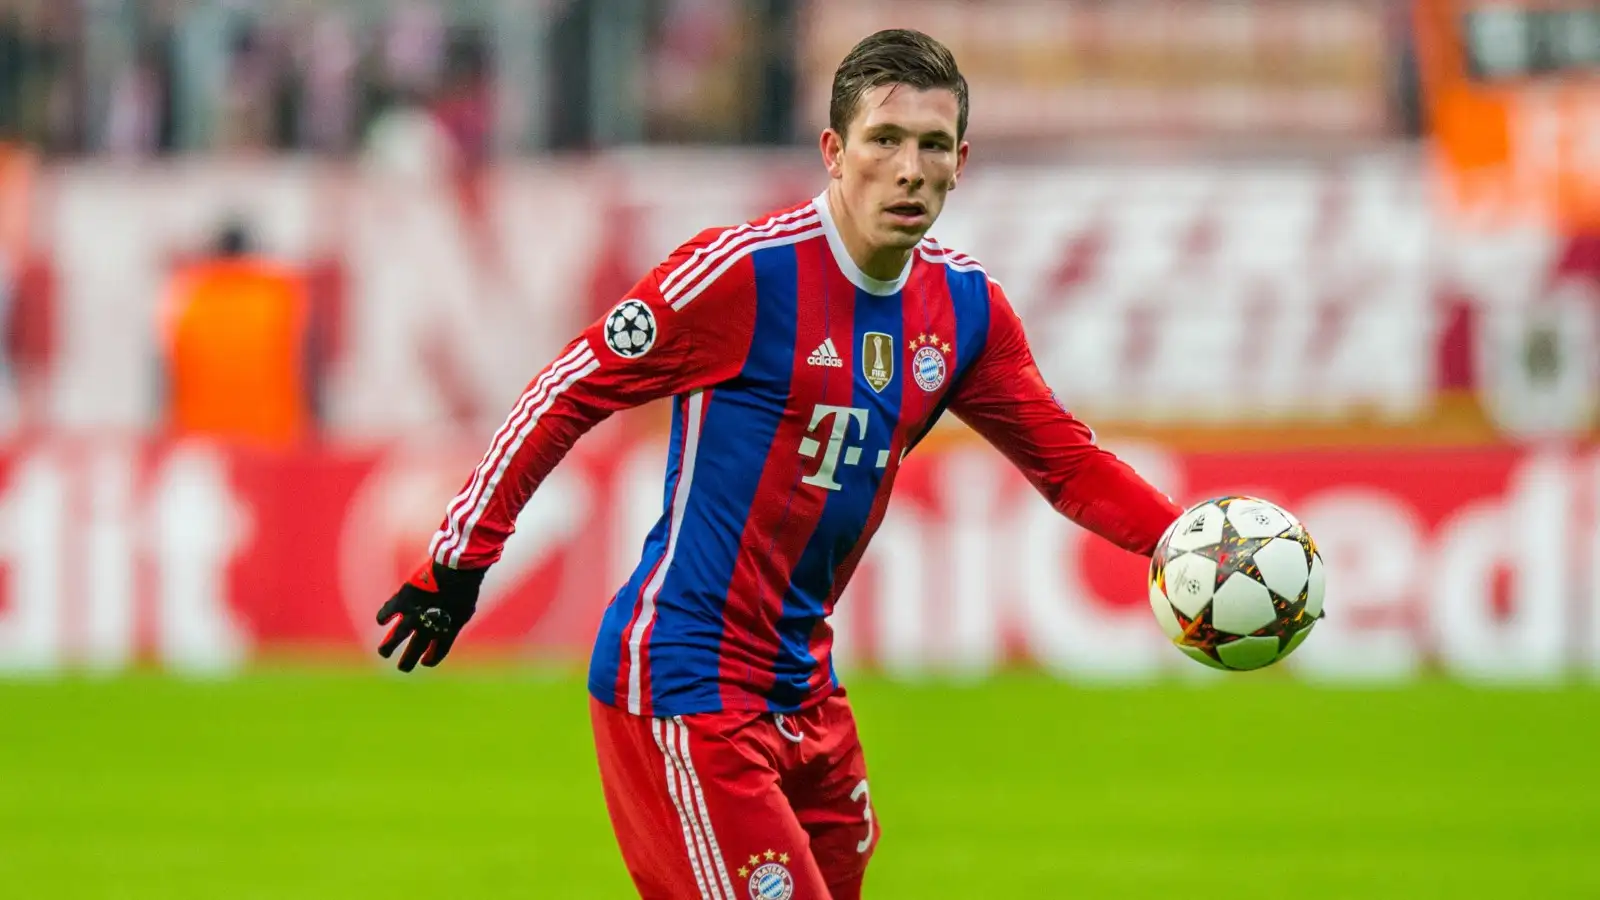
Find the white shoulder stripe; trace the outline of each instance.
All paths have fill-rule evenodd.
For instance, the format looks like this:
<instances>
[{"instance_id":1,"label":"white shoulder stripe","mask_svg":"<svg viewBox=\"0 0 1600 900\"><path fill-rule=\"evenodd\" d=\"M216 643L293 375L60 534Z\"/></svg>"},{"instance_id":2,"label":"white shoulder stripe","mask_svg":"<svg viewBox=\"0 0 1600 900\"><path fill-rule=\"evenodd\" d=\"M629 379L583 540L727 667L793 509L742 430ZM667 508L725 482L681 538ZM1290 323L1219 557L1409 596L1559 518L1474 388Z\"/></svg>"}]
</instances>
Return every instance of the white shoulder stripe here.
<instances>
[{"instance_id":1,"label":"white shoulder stripe","mask_svg":"<svg viewBox=\"0 0 1600 900\"><path fill-rule=\"evenodd\" d=\"M713 242L695 251L688 260L661 281L662 296L670 301L675 295L682 292L688 284L729 253L735 251L740 244L818 222L815 208L808 206L779 217L774 217L759 225L749 224L725 232Z\"/></svg>"},{"instance_id":2,"label":"white shoulder stripe","mask_svg":"<svg viewBox=\"0 0 1600 900\"><path fill-rule=\"evenodd\" d=\"M681 283L673 293L664 295L674 310L680 310L691 302L713 284L731 267L750 254L760 250L797 243L824 235L825 231L814 219L802 220L786 227L790 228L817 225L806 230L780 233L757 242L743 244L735 248L731 247L717 260L707 260L706 264L717 261L717 267L697 281Z\"/></svg>"},{"instance_id":3,"label":"white shoulder stripe","mask_svg":"<svg viewBox=\"0 0 1600 900\"><path fill-rule=\"evenodd\" d=\"M706 256L720 251L726 244L742 235L755 230L767 229L777 224L816 213L814 207L809 204L782 216L775 216L759 224L751 223L725 230L715 241L695 251L687 261L672 272L664 279L661 286L663 291L670 290L675 282Z\"/></svg>"},{"instance_id":4,"label":"white shoulder stripe","mask_svg":"<svg viewBox=\"0 0 1600 900\"><path fill-rule=\"evenodd\" d=\"M925 250L919 250L919 255L927 262L938 265L943 265L958 271L981 271L987 273L985 268L976 260L963 254L947 252L938 254L930 253Z\"/></svg>"},{"instance_id":5,"label":"white shoulder stripe","mask_svg":"<svg viewBox=\"0 0 1600 900\"><path fill-rule=\"evenodd\" d=\"M979 262L963 254L944 251L937 254L929 252L925 249L919 248L919 254L923 260L931 264L943 266L952 271L964 273L977 272L983 274L989 283L996 285L1000 284Z\"/></svg>"}]
</instances>

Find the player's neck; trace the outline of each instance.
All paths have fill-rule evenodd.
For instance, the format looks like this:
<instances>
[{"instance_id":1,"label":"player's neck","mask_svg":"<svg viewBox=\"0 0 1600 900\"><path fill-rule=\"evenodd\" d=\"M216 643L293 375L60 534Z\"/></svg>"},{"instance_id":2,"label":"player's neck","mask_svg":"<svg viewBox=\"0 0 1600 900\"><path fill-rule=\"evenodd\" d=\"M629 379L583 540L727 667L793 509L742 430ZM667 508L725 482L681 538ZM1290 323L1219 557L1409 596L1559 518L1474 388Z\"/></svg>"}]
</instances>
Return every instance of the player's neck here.
<instances>
[{"instance_id":1,"label":"player's neck","mask_svg":"<svg viewBox=\"0 0 1600 900\"><path fill-rule=\"evenodd\" d=\"M851 259L862 272L873 279L890 282L900 278L910 257L911 250L873 245L866 237L863 230L850 214L848 207L838 193L838 184L834 183L827 192L829 210L842 243Z\"/></svg>"}]
</instances>

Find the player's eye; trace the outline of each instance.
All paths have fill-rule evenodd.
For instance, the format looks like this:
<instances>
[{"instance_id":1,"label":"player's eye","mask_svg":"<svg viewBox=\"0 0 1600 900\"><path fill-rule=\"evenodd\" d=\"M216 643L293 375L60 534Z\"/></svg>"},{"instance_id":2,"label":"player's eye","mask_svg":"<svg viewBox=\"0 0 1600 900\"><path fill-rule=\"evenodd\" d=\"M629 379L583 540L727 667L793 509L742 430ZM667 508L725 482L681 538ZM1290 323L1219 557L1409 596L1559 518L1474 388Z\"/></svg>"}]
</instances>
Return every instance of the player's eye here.
<instances>
[{"instance_id":1,"label":"player's eye","mask_svg":"<svg viewBox=\"0 0 1600 900\"><path fill-rule=\"evenodd\" d=\"M885 135L874 139L877 145L884 148L892 148L898 144L898 139L892 136Z\"/></svg>"}]
</instances>

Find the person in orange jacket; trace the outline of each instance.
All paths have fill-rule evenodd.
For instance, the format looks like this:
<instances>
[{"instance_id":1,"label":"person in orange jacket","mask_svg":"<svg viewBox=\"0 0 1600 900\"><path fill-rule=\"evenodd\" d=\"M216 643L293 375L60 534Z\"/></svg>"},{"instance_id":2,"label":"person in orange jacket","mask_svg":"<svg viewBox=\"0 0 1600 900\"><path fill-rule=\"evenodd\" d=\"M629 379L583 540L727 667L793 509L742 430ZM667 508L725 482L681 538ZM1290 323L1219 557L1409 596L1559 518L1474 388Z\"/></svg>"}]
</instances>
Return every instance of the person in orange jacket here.
<instances>
[{"instance_id":1,"label":"person in orange jacket","mask_svg":"<svg viewBox=\"0 0 1600 900\"><path fill-rule=\"evenodd\" d=\"M320 391L314 313L303 273L254 254L247 228L235 221L223 227L211 253L177 268L161 310L165 418L168 429L177 436L202 436L276 451L296 447L315 435L320 418Z\"/></svg>"}]
</instances>

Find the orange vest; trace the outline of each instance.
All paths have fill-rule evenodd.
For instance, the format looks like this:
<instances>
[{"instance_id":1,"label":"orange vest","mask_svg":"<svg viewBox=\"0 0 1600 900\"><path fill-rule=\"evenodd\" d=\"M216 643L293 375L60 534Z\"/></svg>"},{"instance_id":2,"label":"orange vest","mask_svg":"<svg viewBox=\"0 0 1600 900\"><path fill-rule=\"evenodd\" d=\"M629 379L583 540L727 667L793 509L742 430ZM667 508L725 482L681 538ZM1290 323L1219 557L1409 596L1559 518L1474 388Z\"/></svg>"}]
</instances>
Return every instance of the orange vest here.
<instances>
[{"instance_id":1,"label":"orange vest","mask_svg":"<svg viewBox=\"0 0 1600 900\"><path fill-rule=\"evenodd\" d=\"M163 313L167 351L170 424L178 434L206 436L272 448L289 447L309 435L313 423L307 379L308 299L300 276L288 269L265 262L245 259L222 259L197 263L179 272Z\"/></svg>"}]
</instances>

